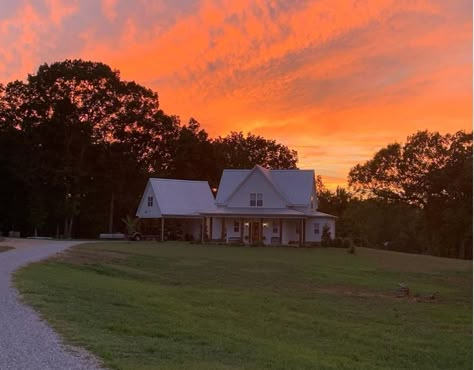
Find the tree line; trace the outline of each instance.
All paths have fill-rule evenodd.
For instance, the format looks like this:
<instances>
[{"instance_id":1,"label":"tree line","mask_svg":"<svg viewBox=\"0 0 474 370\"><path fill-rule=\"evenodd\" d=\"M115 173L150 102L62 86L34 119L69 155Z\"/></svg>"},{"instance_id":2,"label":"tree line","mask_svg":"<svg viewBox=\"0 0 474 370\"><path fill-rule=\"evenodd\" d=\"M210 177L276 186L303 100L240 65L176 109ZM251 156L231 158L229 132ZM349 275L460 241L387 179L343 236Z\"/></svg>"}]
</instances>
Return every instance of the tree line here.
<instances>
[{"instance_id":1,"label":"tree line","mask_svg":"<svg viewBox=\"0 0 474 370\"><path fill-rule=\"evenodd\" d=\"M211 138L194 118L183 124L178 116L168 115L160 109L157 93L132 81L122 81L119 72L102 63L79 60L66 61L41 65L35 74L28 75L25 81L14 81L0 87L0 233L18 229L23 235L45 235L65 237L95 237L102 232L124 231L125 225L119 221L128 215L134 215L148 177L174 178L209 181L212 188L217 188L223 168L252 168L256 163L268 168L297 169L297 152L275 141L248 133L232 132L225 137ZM406 144L390 144L376 153L373 158L352 168L348 176L348 189L327 190L321 178L317 178L319 210L338 216L337 235L355 240L360 245L379 248L454 257L472 258L472 133L460 132L445 135L435 132L421 131L407 138Z\"/></svg>"},{"instance_id":2,"label":"tree line","mask_svg":"<svg viewBox=\"0 0 474 370\"><path fill-rule=\"evenodd\" d=\"M421 253L447 257L472 258L473 234L473 157L472 134L462 131L443 135L437 132L420 131L408 137L404 144L393 143L378 151L373 158L352 168L348 176L349 191L343 188L337 188L334 192L326 189L320 178L318 182L320 209L339 217L337 224L338 235L353 238L358 244L379 248L415 253Z\"/></svg>"},{"instance_id":3,"label":"tree line","mask_svg":"<svg viewBox=\"0 0 474 370\"><path fill-rule=\"evenodd\" d=\"M258 163L269 168L296 168L297 153L283 145L256 135L233 132L227 136L210 139L208 134L194 118L183 124L179 117L165 114L160 108L157 93L134 82L121 80L119 72L102 63L79 60L67 60L62 62L41 65L36 73L28 76L26 81L14 81L0 87L0 231L19 230L24 235L49 235L67 237L96 237L101 232L122 230L124 225L119 221L127 215L134 215L147 180L150 176L209 181L211 187L217 187L223 168L249 168Z\"/></svg>"}]
</instances>

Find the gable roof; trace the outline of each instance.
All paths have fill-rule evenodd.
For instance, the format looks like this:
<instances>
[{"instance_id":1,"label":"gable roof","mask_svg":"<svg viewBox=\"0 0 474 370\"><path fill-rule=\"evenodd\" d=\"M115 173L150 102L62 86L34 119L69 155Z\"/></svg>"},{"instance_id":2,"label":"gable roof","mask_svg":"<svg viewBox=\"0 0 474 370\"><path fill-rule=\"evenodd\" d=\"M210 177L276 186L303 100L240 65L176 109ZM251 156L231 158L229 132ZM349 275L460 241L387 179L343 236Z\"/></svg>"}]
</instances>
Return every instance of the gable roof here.
<instances>
[{"instance_id":1,"label":"gable roof","mask_svg":"<svg viewBox=\"0 0 474 370\"><path fill-rule=\"evenodd\" d=\"M253 174L257 172L263 175L264 179L267 181L269 186L272 187L276 194L280 197L283 202L288 203L288 201L281 192L276 186L270 175L269 170L259 165L255 165L253 169L249 171L240 183L238 183L231 193L227 198L225 202L229 201L233 195L237 193L238 191L243 185Z\"/></svg>"},{"instance_id":2,"label":"gable roof","mask_svg":"<svg viewBox=\"0 0 474 370\"><path fill-rule=\"evenodd\" d=\"M263 174L275 189L289 205L297 206L298 205L308 205L314 189L314 170L269 170L257 165L251 170L224 170L220 182L216 199L216 204L225 204L230 197L237 191L240 186L247 179L251 172L257 169Z\"/></svg>"},{"instance_id":3,"label":"gable roof","mask_svg":"<svg viewBox=\"0 0 474 370\"><path fill-rule=\"evenodd\" d=\"M292 205L306 205L310 203L310 199L315 186L315 175L314 170L270 170L271 176L276 185Z\"/></svg>"},{"instance_id":4,"label":"gable roof","mask_svg":"<svg viewBox=\"0 0 474 370\"><path fill-rule=\"evenodd\" d=\"M163 216L188 216L197 215L202 211L215 208L214 201L214 197L207 181L176 180L172 179L150 178L149 182L155 195L156 201Z\"/></svg>"}]
</instances>

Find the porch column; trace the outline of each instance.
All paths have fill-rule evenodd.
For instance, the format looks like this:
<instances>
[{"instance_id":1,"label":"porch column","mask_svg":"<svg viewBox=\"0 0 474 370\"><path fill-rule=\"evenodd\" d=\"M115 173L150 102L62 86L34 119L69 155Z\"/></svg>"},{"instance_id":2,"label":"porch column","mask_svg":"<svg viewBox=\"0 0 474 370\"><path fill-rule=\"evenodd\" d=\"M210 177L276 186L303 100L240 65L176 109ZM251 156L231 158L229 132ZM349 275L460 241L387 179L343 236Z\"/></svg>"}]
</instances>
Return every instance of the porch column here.
<instances>
[{"instance_id":1,"label":"porch column","mask_svg":"<svg viewBox=\"0 0 474 370\"><path fill-rule=\"evenodd\" d=\"M299 244L300 248L302 245L302 240L303 240L302 238L303 232L302 228L303 230L303 224L302 220L304 219L300 219L299 238Z\"/></svg>"},{"instance_id":2,"label":"porch column","mask_svg":"<svg viewBox=\"0 0 474 370\"><path fill-rule=\"evenodd\" d=\"M240 220L240 232L241 242L244 243L244 220L242 217Z\"/></svg>"},{"instance_id":3,"label":"porch column","mask_svg":"<svg viewBox=\"0 0 474 370\"><path fill-rule=\"evenodd\" d=\"M165 221L163 216L161 219L161 241L164 242L164 231Z\"/></svg>"},{"instance_id":4,"label":"porch column","mask_svg":"<svg viewBox=\"0 0 474 370\"><path fill-rule=\"evenodd\" d=\"M210 217L210 227L209 238L212 242L213 236L213 217Z\"/></svg>"},{"instance_id":5,"label":"porch column","mask_svg":"<svg viewBox=\"0 0 474 370\"><path fill-rule=\"evenodd\" d=\"M223 216L221 219L221 240L224 240L224 236L225 224L225 219Z\"/></svg>"},{"instance_id":6,"label":"porch column","mask_svg":"<svg viewBox=\"0 0 474 370\"><path fill-rule=\"evenodd\" d=\"M280 241L280 245L283 245L283 240L282 236L283 236L282 230L283 228L283 220L281 217L279 220L279 233Z\"/></svg>"},{"instance_id":7,"label":"porch column","mask_svg":"<svg viewBox=\"0 0 474 370\"><path fill-rule=\"evenodd\" d=\"M263 242L263 218L260 218L260 226L259 230L260 236L260 242L264 243Z\"/></svg>"},{"instance_id":8,"label":"porch column","mask_svg":"<svg viewBox=\"0 0 474 370\"><path fill-rule=\"evenodd\" d=\"M303 246L305 246L306 240L306 224L305 219L302 219L302 223L303 237L302 235L303 241Z\"/></svg>"},{"instance_id":9,"label":"porch column","mask_svg":"<svg viewBox=\"0 0 474 370\"><path fill-rule=\"evenodd\" d=\"M201 231L201 243L204 244L205 230L205 219L203 216L201 219L201 226L202 224Z\"/></svg>"}]
</instances>

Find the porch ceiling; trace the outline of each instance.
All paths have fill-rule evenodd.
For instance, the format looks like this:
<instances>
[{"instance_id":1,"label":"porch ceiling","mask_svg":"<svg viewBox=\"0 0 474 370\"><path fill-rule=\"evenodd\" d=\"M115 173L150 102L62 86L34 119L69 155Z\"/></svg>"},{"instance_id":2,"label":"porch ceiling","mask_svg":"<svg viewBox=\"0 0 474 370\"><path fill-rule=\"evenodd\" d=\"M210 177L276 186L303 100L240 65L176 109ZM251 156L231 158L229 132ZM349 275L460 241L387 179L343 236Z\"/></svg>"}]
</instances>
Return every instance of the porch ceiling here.
<instances>
[{"instance_id":1,"label":"porch ceiling","mask_svg":"<svg viewBox=\"0 0 474 370\"><path fill-rule=\"evenodd\" d=\"M201 213L202 215L207 216L232 217L264 217L287 218L297 218L308 217L304 214L305 213L290 209L276 209L242 208L228 208L224 209L218 209L202 212Z\"/></svg>"}]
</instances>

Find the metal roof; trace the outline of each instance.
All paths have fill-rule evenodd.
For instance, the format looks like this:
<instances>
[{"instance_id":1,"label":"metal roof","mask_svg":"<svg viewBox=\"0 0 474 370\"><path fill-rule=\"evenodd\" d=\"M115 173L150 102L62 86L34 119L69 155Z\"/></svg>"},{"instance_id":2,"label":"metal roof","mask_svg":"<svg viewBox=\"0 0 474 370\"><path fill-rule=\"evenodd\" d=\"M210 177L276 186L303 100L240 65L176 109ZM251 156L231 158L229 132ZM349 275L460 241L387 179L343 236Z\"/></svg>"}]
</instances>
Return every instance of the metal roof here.
<instances>
[{"instance_id":1,"label":"metal roof","mask_svg":"<svg viewBox=\"0 0 474 370\"><path fill-rule=\"evenodd\" d=\"M256 166L273 185L275 188L288 203L288 205L309 205L311 196L314 188L314 179L315 175L314 170L267 170L260 166ZM228 198L247 177L252 170L229 170L225 169L222 174L216 198L217 204L225 204Z\"/></svg>"},{"instance_id":2,"label":"metal roof","mask_svg":"<svg viewBox=\"0 0 474 370\"><path fill-rule=\"evenodd\" d=\"M303 212L287 208L276 209L276 208L268 209L270 208L223 208L219 207L212 210L202 212L202 214L210 216L229 216L262 217L305 217L305 214Z\"/></svg>"},{"instance_id":3,"label":"metal roof","mask_svg":"<svg viewBox=\"0 0 474 370\"><path fill-rule=\"evenodd\" d=\"M291 205L307 205L310 203L310 199L314 189L314 181L315 175L314 170L270 170L270 175L273 181L276 186Z\"/></svg>"},{"instance_id":4,"label":"metal roof","mask_svg":"<svg viewBox=\"0 0 474 370\"><path fill-rule=\"evenodd\" d=\"M322 212L310 209L304 211L304 214L309 217L315 217L332 218L339 218L336 216L332 215Z\"/></svg>"},{"instance_id":5,"label":"metal roof","mask_svg":"<svg viewBox=\"0 0 474 370\"><path fill-rule=\"evenodd\" d=\"M247 176L251 170L242 170L224 169L220 181L216 198L216 203L224 203L233 192L238 186Z\"/></svg>"},{"instance_id":6,"label":"metal roof","mask_svg":"<svg viewBox=\"0 0 474 370\"><path fill-rule=\"evenodd\" d=\"M308 218L337 218L336 216L313 210L306 210L302 211L289 208L271 208L273 209L265 208L251 208L249 207L237 208L219 207L201 212L201 214L208 216L231 216L238 217L236 216L253 217L294 217L301 218L301 217Z\"/></svg>"},{"instance_id":7,"label":"metal roof","mask_svg":"<svg viewBox=\"0 0 474 370\"><path fill-rule=\"evenodd\" d=\"M211 210L215 208L214 197L207 181L176 180L172 179L151 178L149 180L156 198L160 210L163 216L182 216L199 215L200 211Z\"/></svg>"}]
</instances>

